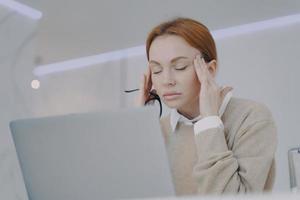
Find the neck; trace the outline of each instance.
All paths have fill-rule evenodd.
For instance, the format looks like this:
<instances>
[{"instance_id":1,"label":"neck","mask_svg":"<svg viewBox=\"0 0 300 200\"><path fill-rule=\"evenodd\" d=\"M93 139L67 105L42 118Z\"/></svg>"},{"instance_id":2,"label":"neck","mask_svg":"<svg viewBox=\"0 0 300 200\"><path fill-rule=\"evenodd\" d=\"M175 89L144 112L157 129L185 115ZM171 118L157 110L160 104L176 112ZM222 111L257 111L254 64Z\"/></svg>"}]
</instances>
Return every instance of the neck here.
<instances>
[{"instance_id":1,"label":"neck","mask_svg":"<svg viewBox=\"0 0 300 200\"><path fill-rule=\"evenodd\" d=\"M180 113L180 114L184 116L188 119L193 119L199 116L200 115L199 102L198 97L194 102L190 103L187 105L182 107L182 108L176 110Z\"/></svg>"}]
</instances>

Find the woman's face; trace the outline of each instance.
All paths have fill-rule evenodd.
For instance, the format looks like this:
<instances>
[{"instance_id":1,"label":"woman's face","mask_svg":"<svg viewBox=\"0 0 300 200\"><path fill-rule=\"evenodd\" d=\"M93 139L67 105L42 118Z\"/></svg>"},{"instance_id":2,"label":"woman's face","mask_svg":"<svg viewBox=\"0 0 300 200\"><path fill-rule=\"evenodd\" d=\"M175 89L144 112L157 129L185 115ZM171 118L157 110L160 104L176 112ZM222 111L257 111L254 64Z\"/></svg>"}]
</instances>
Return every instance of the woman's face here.
<instances>
[{"instance_id":1,"label":"woman's face","mask_svg":"<svg viewBox=\"0 0 300 200\"><path fill-rule=\"evenodd\" d=\"M179 110L186 110L186 108L190 108L198 104L200 88L200 83L197 77L193 62L196 55L201 53L200 51L191 46L181 37L173 35L164 35L156 38L152 43L149 50L149 66L151 71L151 75L153 87L157 92L160 97L167 106Z\"/></svg>"}]
</instances>

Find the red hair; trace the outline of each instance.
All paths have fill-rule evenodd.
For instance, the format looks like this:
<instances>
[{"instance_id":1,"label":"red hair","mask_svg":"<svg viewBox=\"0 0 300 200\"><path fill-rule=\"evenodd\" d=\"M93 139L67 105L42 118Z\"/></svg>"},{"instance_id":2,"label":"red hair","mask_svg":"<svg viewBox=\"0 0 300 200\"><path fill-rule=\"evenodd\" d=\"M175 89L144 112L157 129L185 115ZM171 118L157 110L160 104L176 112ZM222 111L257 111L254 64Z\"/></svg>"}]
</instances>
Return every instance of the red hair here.
<instances>
[{"instance_id":1,"label":"red hair","mask_svg":"<svg viewBox=\"0 0 300 200\"><path fill-rule=\"evenodd\" d=\"M212 60L217 60L217 55L216 46L213 38L207 27L201 23L192 19L186 18L177 18L170 21L164 22L153 28L149 34L146 43L146 48L147 58L149 61L149 50L152 43L156 37L163 35L176 35L182 37L188 44L197 49L201 52L203 56L205 61L208 62Z\"/></svg>"}]
</instances>

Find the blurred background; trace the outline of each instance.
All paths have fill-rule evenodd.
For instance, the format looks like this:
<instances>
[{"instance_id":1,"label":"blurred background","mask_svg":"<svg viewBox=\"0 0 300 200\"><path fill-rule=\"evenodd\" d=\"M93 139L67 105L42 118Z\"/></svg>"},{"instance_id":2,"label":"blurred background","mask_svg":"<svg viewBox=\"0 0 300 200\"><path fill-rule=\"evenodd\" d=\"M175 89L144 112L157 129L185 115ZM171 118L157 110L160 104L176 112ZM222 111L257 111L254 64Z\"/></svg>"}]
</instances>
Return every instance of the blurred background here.
<instances>
[{"instance_id":1,"label":"blurred background","mask_svg":"<svg viewBox=\"0 0 300 200\"><path fill-rule=\"evenodd\" d=\"M55 115L132 107L135 94L124 94L124 90L137 88L141 75L145 71L147 63L144 46L147 35L153 27L163 21L179 17L189 17L204 23L212 32L216 40L219 62L219 69L217 81L220 85L230 85L234 87L234 96L244 98L252 99L266 104L272 112L278 128L277 171L274 193L289 191L289 179L287 155L288 149L300 145L299 119L300 103L299 85L300 29L300 0L226 0L222 1L214 0L148 0L57 0L0 0L0 152L0 199L26 199L25 190L9 129L9 122L14 119ZM164 115L169 111L164 106Z\"/></svg>"}]
</instances>

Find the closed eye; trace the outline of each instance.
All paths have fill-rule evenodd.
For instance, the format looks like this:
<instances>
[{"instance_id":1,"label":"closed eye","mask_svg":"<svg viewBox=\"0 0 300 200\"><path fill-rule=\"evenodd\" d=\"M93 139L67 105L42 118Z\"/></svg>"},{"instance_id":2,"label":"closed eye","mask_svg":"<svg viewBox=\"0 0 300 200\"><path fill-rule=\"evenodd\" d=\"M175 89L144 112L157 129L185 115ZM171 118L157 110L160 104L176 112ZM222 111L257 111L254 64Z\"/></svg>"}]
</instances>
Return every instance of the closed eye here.
<instances>
[{"instance_id":1,"label":"closed eye","mask_svg":"<svg viewBox=\"0 0 300 200\"><path fill-rule=\"evenodd\" d=\"M186 69L188 65L187 65L183 67L177 67L174 69L179 70L181 71Z\"/></svg>"},{"instance_id":2,"label":"closed eye","mask_svg":"<svg viewBox=\"0 0 300 200\"><path fill-rule=\"evenodd\" d=\"M151 72L154 74L158 74L162 71L157 71L155 72Z\"/></svg>"},{"instance_id":3,"label":"closed eye","mask_svg":"<svg viewBox=\"0 0 300 200\"><path fill-rule=\"evenodd\" d=\"M154 66L150 68L152 68L151 72L152 70L152 74L160 74L158 73L162 72L162 67L158 66Z\"/></svg>"}]
</instances>

